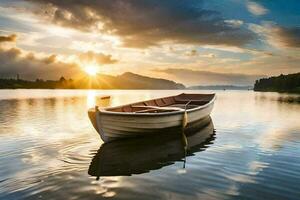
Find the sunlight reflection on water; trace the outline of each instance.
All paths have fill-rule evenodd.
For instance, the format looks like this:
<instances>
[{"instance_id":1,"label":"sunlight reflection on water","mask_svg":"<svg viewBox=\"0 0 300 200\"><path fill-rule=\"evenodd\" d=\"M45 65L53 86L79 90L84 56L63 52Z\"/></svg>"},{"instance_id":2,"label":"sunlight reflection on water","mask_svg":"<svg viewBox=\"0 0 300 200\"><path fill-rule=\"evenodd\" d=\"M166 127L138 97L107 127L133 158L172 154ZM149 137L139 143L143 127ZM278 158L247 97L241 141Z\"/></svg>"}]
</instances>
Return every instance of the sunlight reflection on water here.
<instances>
[{"instance_id":1,"label":"sunlight reflection on water","mask_svg":"<svg viewBox=\"0 0 300 200\"><path fill-rule=\"evenodd\" d=\"M154 199L191 199L298 199L300 188L300 104L275 101L282 95L275 93L257 93L249 91L217 91L217 99L212 115L213 126L216 130L214 137L201 144L199 137L190 138L190 144L195 143L195 148L190 148L186 160L186 168L183 169L183 156L180 148L176 149L180 142L176 140L162 139L147 141L131 141L129 146L125 141L111 145L103 145L97 133L93 128L87 116L87 109L96 105L103 107L128 103L156 97L177 94L183 91L124 91L114 90L110 91L90 90L1 90L0 95L0 199L35 199L39 198L58 199L85 198L94 199L110 197L122 199ZM119 174L118 176L100 176L100 181L88 174L89 168L94 167L92 173L101 173L105 168L97 168L98 165L104 167L102 163L111 165L117 169L104 172ZM101 96L112 96L107 100L102 100ZM131 172L142 173L128 176ZM125 176L120 175L125 172L130 173ZM112 162L105 162L104 158Z\"/></svg>"}]
</instances>

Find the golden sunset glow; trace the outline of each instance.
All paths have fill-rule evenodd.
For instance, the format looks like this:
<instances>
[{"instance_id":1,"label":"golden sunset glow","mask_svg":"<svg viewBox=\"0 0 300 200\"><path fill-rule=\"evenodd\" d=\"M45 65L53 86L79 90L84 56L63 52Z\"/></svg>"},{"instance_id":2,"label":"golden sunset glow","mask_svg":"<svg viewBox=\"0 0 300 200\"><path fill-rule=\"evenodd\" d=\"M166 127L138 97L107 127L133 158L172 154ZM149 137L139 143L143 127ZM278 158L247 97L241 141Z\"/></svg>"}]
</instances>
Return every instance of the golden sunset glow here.
<instances>
[{"instance_id":1,"label":"golden sunset glow","mask_svg":"<svg viewBox=\"0 0 300 200\"><path fill-rule=\"evenodd\" d=\"M98 71L98 66L93 65L89 65L85 67L84 70L89 76L93 76L97 75L97 74L99 70Z\"/></svg>"},{"instance_id":2,"label":"golden sunset glow","mask_svg":"<svg viewBox=\"0 0 300 200\"><path fill-rule=\"evenodd\" d=\"M180 5L173 1L162 2L155 0L148 4L143 1L132 1L120 0L119 4L115 5L114 1L85 1L84 6L77 0L64 2L51 0L20 0L16 1L2 0L0 4L1 13L0 22L0 61L5 64L0 67L0 73L2 77L9 78L20 74L23 79L34 80L38 79L57 80L62 76L76 80L80 76L92 78L96 78L96 74L116 76L129 72L140 75L155 78L167 79L187 86L208 85L231 85L252 86L256 80L266 77L299 72L300 53L299 36L299 5L295 3L286 4L272 1L261 1L247 0L214 2L193 0L189 3ZM232 16L232 8L244 11ZM281 12L282 6L287 6L287 12ZM155 15L148 10L156 9ZM21 72L26 65L26 73ZM111 8L110 12L106 12L107 8ZM223 5L218 7L214 4Z\"/></svg>"}]
</instances>

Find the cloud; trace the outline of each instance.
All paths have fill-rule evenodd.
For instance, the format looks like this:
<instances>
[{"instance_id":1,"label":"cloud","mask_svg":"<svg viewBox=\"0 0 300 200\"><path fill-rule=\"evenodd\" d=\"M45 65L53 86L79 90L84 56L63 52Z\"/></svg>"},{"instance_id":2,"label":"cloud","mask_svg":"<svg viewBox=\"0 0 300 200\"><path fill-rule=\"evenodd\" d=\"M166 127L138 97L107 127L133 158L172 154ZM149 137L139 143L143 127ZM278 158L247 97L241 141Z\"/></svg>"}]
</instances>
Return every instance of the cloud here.
<instances>
[{"instance_id":1,"label":"cloud","mask_svg":"<svg viewBox=\"0 0 300 200\"><path fill-rule=\"evenodd\" d=\"M202 54L201 57L206 58L215 58L216 56L216 55L212 53L207 53L209 54Z\"/></svg>"},{"instance_id":2,"label":"cloud","mask_svg":"<svg viewBox=\"0 0 300 200\"><path fill-rule=\"evenodd\" d=\"M200 54L196 49L191 49L193 50L187 51L183 54L188 57L194 57L198 56L204 58L215 58L216 56L215 54L211 53Z\"/></svg>"},{"instance_id":3,"label":"cloud","mask_svg":"<svg viewBox=\"0 0 300 200\"><path fill-rule=\"evenodd\" d=\"M96 53L92 51L88 51L88 52L83 53L79 55L80 62L86 63L90 63L92 62L96 63L100 65L105 64L114 64L118 62L118 60L112 58L112 55L106 55L102 53Z\"/></svg>"},{"instance_id":4,"label":"cloud","mask_svg":"<svg viewBox=\"0 0 300 200\"><path fill-rule=\"evenodd\" d=\"M245 23L241 20L225 20L224 22L231 26L235 27L239 27L243 25Z\"/></svg>"},{"instance_id":5,"label":"cloud","mask_svg":"<svg viewBox=\"0 0 300 200\"><path fill-rule=\"evenodd\" d=\"M82 73L80 66L74 63L69 63L63 62L58 60L56 55L52 55L44 56L43 57L39 56L33 52L26 52L21 49L15 47L5 48L0 46L0 70L1 78L15 77L16 74L20 74L22 78L27 79L34 79L38 78L51 79L57 79L61 76L72 77L79 75ZM10 36L1 36L4 38L10 38L9 41L16 41L16 36L12 35Z\"/></svg>"},{"instance_id":6,"label":"cloud","mask_svg":"<svg viewBox=\"0 0 300 200\"><path fill-rule=\"evenodd\" d=\"M45 58L38 58L33 54L29 54L24 56L22 50L16 48L6 49L0 49L0 70L1 78L6 78L13 77L17 74L20 74L22 78L26 79L30 79L32 80L37 78L52 79L57 79L61 76L72 77L77 76L82 73L79 66L73 63L66 63L59 61L55 61L53 55Z\"/></svg>"},{"instance_id":7,"label":"cloud","mask_svg":"<svg viewBox=\"0 0 300 200\"><path fill-rule=\"evenodd\" d=\"M198 55L198 51L194 49L191 50L184 53L186 54L184 55L192 57L194 56L197 56Z\"/></svg>"},{"instance_id":8,"label":"cloud","mask_svg":"<svg viewBox=\"0 0 300 200\"><path fill-rule=\"evenodd\" d=\"M112 58L112 56L101 53L90 51L84 53L80 53L77 57L80 61L76 62L76 58L74 55L72 61L61 61L60 55L52 54L41 54L33 52L28 52L16 47L16 43L12 43L14 44L8 46L4 45L0 45L0 78L6 78L13 77L17 74L20 74L22 78L27 79L34 79L38 78L49 79L57 79L61 76L63 76L75 78L81 76L83 72L81 65L86 63L107 64L115 64L118 60ZM15 42L17 38L17 34L13 34L8 36L0 36L1 40L4 41Z\"/></svg>"},{"instance_id":9,"label":"cloud","mask_svg":"<svg viewBox=\"0 0 300 200\"><path fill-rule=\"evenodd\" d=\"M262 15L266 15L264 14L268 13L268 9L265 8L261 5L255 2L249 1L247 3L247 7L248 11L254 15L258 16Z\"/></svg>"},{"instance_id":10,"label":"cloud","mask_svg":"<svg viewBox=\"0 0 300 200\"><path fill-rule=\"evenodd\" d=\"M51 55L43 59L44 63L47 64L51 64L56 62L56 58L57 56L53 54L54 55Z\"/></svg>"},{"instance_id":11,"label":"cloud","mask_svg":"<svg viewBox=\"0 0 300 200\"><path fill-rule=\"evenodd\" d=\"M287 47L294 48L299 48L300 46L300 27L288 27L280 26L270 22L266 22L261 25L254 24L250 24L250 29L260 35L266 38L266 41L271 45L281 48Z\"/></svg>"},{"instance_id":12,"label":"cloud","mask_svg":"<svg viewBox=\"0 0 300 200\"><path fill-rule=\"evenodd\" d=\"M38 6L39 13L52 22L59 25L85 31L97 32L116 35L120 37L124 46L129 47L144 48L157 45L168 42L201 45L205 44L210 45L243 46L255 39L255 34L246 28L235 26L225 21L219 12L204 8L202 0L190 0L187 2L179 0L166 0L162 1L156 0L149 1L131 0L117 0L113 1L109 0L94 1L78 0L69 1L53 0L29 0Z\"/></svg>"},{"instance_id":13,"label":"cloud","mask_svg":"<svg viewBox=\"0 0 300 200\"><path fill-rule=\"evenodd\" d=\"M7 42L15 42L17 38L17 35L16 34L12 34L8 36L0 36L0 43Z\"/></svg>"},{"instance_id":14,"label":"cloud","mask_svg":"<svg viewBox=\"0 0 300 200\"><path fill-rule=\"evenodd\" d=\"M207 71L201 71L188 69L178 68L168 68L166 69L159 69L153 70L156 72L171 75L171 79L172 78L177 81L189 85L253 85L255 81L256 80L260 78L265 77L265 75L249 75L245 74L229 73L219 73Z\"/></svg>"},{"instance_id":15,"label":"cloud","mask_svg":"<svg viewBox=\"0 0 300 200\"><path fill-rule=\"evenodd\" d=\"M300 46L300 27L274 27L272 31L274 32L271 35L271 36L276 43L286 47L292 47L299 48Z\"/></svg>"}]
</instances>

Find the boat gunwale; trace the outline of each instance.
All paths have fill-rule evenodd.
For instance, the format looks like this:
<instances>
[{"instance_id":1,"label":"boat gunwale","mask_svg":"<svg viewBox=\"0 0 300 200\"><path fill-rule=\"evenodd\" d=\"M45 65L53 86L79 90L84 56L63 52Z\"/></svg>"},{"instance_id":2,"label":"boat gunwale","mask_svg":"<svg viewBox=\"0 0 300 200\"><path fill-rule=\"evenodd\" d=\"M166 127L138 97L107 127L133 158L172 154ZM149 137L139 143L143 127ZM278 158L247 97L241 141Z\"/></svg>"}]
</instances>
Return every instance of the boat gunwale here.
<instances>
[{"instance_id":1,"label":"boat gunwale","mask_svg":"<svg viewBox=\"0 0 300 200\"><path fill-rule=\"evenodd\" d=\"M105 114L119 116L160 116L182 114L186 111L184 110L175 111L156 113L145 113L127 112L119 112L109 111L106 109L112 109L131 105L137 103L141 103L149 100L145 100L144 101L136 102L135 102L128 104L112 107L101 109L99 109L99 113L101 114ZM200 105L194 108L189 109L185 110L188 112L187 113L195 111L200 110L209 106L214 102L216 98L216 94L214 93L210 94L207 95L213 95L213 98L207 103L203 105ZM189 94L190 93L181 93L181 94L172 96L168 96L170 97L174 97L178 96L182 94ZM161 97L164 98L169 98L167 97ZM155 99L150 99L150 100L154 100ZM158 97L157 99L159 99Z\"/></svg>"}]
</instances>

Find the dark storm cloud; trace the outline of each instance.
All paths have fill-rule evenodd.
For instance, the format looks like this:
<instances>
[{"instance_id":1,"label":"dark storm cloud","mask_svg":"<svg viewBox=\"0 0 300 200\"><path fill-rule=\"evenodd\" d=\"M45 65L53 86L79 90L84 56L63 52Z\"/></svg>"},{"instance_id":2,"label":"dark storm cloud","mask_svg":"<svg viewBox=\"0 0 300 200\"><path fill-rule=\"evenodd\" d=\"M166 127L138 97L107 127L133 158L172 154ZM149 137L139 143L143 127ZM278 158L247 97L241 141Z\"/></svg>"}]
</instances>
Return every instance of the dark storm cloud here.
<instances>
[{"instance_id":1,"label":"dark storm cloud","mask_svg":"<svg viewBox=\"0 0 300 200\"><path fill-rule=\"evenodd\" d=\"M277 40L278 40L285 46L290 47L294 47L299 48L300 46L300 27L284 28L286 27L278 27L275 32Z\"/></svg>"},{"instance_id":2,"label":"dark storm cloud","mask_svg":"<svg viewBox=\"0 0 300 200\"><path fill-rule=\"evenodd\" d=\"M95 30L120 36L125 46L142 48L150 46L157 45L162 42L173 42L191 44L199 44L241 46L251 42L255 37L254 33L242 27L234 27L225 22L220 13L213 10L209 10L204 8L201 0L190 0L186 1L178 0L104 0L98 1L74 0L70 1L52 0L29 0L38 6L38 13L43 15L55 23L59 25L87 31Z\"/></svg>"},{"instance_id":3,"label":"dark storm cloud","mask_svg":"<svg viewBox=\"0 0 300 200\"><path fill-rule=\"evenodd\" d=\"M253 85L255 81L256 80L260 78L265 77L265 75L249 75L245 74L229 73L220 73L205 71L192 70L188 69L169 68L165 69L161 69L163 70L158 69L154 71L161 73L165 73L169 75L172 75L175 80L184 83L188 85L223 85L221 84L230 85Z\"/></svg>"},{"instance_id":4,"label":"dark storm cloud","mask_svg":"<svg viewBox=\"0 0 300 200\"><path fill-rule=\"evenodd\" d=\"M13 35L5 36L0 36L0 43L5 42L15 42L17 37L17 35L15 34L11 34Z\"/></svg>"}]
</instances>

